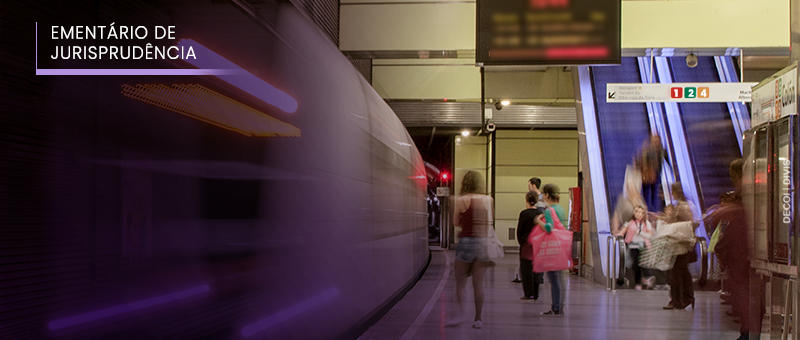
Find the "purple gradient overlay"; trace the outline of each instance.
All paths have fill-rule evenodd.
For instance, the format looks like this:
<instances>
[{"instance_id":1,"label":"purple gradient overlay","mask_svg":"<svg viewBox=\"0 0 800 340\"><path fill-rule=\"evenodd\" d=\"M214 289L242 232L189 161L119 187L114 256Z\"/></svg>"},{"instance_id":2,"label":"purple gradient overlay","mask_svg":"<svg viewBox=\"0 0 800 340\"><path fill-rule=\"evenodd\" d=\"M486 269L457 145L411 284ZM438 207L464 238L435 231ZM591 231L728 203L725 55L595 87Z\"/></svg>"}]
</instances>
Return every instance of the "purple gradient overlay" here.
<instances>
[{"instance_id":1,"label":"purple gradient overlay","mask_svg":"<svg viewBox=\"0 0 800 340\"><path fill-rule=\"evenodd\" d=\"M196 76L211 75L215 76L224 75L238 75L242 74L243 70L231 69L36 69L36 75L125 75L167 75Z\"/></svg>"},{"instance_id":2,"label":"purple gradient overlay","mask_svg":"<svg viewBox=\"0 0 800 340\"><path fill-rule=\"evenodd\" d=\"M248 337L265 330L275 325L298 315L324 302L333 298L338 295L338 290L335 288L331 288L298 304L284 310L252 324L246 326L241 330L241 334L246 337Z\"/></svg>"},{"instance_id":3,"label":"purple gradient overlay","mask_svg":"<svg viewBox=\"0 0 800 340\"><path fill-rule=\"evenodd\" d=\"M48 327L52 330L56 330L98 320L150 307L181 299L207 292L210 290L209 285L203 285L185 290L143 300L103 309L96 311L56 320L49 322Z\"/></svg>"},{"instance_id":4,"label":"purple gradient overlay","mask_svg":"<svg viewBox=\"0 0 800 340\"><path fill-rule=\"evenodd\" d=\"M292 113L296 111L298 107L298 102L286 93L280 90L211 50L191 39L182 39L178 42L178 46L185 48L192 47L197 57L196 59L185 59L183 60L201 69L207 68L212 69L234 69L241 70L242 73L234 76L230 75L216 75L221 79L242 90L282 110L287 113Z\"/></svg>"}]
</instances>

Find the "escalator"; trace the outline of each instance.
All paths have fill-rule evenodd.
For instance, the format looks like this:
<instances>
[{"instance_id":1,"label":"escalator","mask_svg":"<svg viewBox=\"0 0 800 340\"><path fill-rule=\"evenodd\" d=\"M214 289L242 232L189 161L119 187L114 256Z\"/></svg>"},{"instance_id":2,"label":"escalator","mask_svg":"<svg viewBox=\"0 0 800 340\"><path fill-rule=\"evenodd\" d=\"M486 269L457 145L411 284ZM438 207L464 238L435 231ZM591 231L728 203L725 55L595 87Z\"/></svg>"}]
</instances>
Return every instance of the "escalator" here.
<instances>
[{"instance_id":1,"label":"escalator","mask_svg":"<svg viewBox=\"0 0 800 340\"><path fill-rule=\"evenodd\" d=\"M583 122L590 169L589 179L593 192L586 205L596 209L592 215L596 224L597 238L592 240L597 249L594 254L605 261L608 251L605 241L610 233L610 222L618 197L622 193L625 169L652 131L660 136L667 151L664 174L661 178L663 195L669 198L669 185L676 180L681 181L688 200L697 204L694 213L699 221L701 212L719 202L719 195L733 189L728 174L728 163L741 156L741 126L749 126L749 115L744 105L723 103L606 103L606 83L647 83L651 76L656 82L669 83L736 81L730 57L701 57L696 68L688 68L683 57L658 57L652 72L657 76L650 75L651 58L624 57L619 66L599 66L579 68L576 98L592 98L591 108L581 100L580 118ZM691 268L695 274L704 274L707 268L700 261ZM595 276L605 277L607 264L603 263L602 272L595 268ZM708 239L706 229L698 228L697 235ZM593 152L602 156L593 158Z\"/></svg>"},{"instance_id":2,"label":"escalator","mask_svg":"<svg viewBox=\"0 0 800 340\"><path fill-rule=\"evenodd\" d=\"M650 134L650 127L646 103L607 103L605 96L605 87L607 83L638 83L642 82L637 58L622 58L621 66L601 67L592 67L592 83L595 90L595 101L600 140L605 170L608 201L612 214L614 205L622 191L626 166L632 163L632 159L643 141L647 139Z\"/></svg>"},{"instance_id":3,"label":"escalator","mask_svg":"<svg viewBox=\"0 0 800 340\"><path fill-rule=\"evenodd\" d=\"M735 159L741 157L741 151L737 142L737 136L727 103L680 103L679 106L686 134L686 138L694 169L699 194L697 203L702 211L719 203L719 195L734 189L728 175L729 164ZM670 64L675 82L720 82L720 76L713 57L698 57L698 65L694 68L689 68L682 58L670 58Z\"/></svg>"},{"instance_id":4,"label":"escalator","mask_svg":"<svg viewBox=\"0 0 800 340\"><path fill-rule=\"evenodd\" d=\"M605 83L642 83L638 58L622 58L621 66L599 67L593 67L591 71L598 128L599 141L604 169L608 207L610 216L623 189L626 166L632 163L632 159L641 144L650 134L650 127L646 105L642 103L606 103ZM618 257L612 266L616 267L616 272L619 277L625 277L624 244L616 242L613 247L622 246L620 250L615 251ZM611 234L609 230L599 231L599 239L605 241Z\"/></svg>"}]
</instances>

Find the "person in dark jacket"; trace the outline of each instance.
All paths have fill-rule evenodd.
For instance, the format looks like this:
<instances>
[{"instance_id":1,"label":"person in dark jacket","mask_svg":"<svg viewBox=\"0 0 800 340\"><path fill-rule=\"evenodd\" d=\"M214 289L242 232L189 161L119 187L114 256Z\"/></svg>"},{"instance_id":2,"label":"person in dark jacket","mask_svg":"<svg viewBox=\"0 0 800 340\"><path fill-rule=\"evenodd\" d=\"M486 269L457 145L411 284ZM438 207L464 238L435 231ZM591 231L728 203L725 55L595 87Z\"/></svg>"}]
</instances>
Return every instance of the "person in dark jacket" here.
<instances>
[{"instance_id":1,"label":"person in dark jacket","mask_svg":"<svg viewBox=\"0 0 800 340\"><path fill-rule=\"evenodd\" d=\"M542 214L541 210L535 207L538 201L538 193L530 190L526 195L526 209L520 212L516 231L516 235L520 248L520 273L522 281L523 291L523 296L520 300L538 300L539 294L539 284L543 273L533 273L533 250L532 246L528 241L529 236L533 229L537 224L536 222Z\"/></svg>"},{"instance_id":2,"label":"person in dark jacket","mask_svg":"<svg viewBox=\"0 0 800 340\"><path fill-rule=\"evenodd\" d=\"M741 318L740 327L740 340L748 340L750 334L760 334L763 309L763 303L764 289L761 282L751 282L751 255L753 250L750 245L752 241L744 207L741 200L743 159L736 159L730 164L729 169L730 178L736 190L731 195L731 201L724 204L710 215L711 224L723 228L714 250L721 264L725 266L729 278L725 282L726 289L731 293L731 303L734 315ZM751 297L756 297L755 301L751 301ZM754 288L757 292L751 293Z\"/></svg>"}]
</instances>

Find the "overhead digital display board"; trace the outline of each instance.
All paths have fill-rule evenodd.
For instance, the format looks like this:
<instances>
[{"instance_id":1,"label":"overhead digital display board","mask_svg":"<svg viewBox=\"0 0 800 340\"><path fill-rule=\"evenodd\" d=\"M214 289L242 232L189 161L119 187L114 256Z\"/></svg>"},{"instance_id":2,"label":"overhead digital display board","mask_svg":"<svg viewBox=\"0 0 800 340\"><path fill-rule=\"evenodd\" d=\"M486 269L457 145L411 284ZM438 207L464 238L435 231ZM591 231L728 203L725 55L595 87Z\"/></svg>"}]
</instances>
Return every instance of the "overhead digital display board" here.
<instances>
[{"instance_id":1,"label":"overhead digital display board","mask_svg":"<svg viewBox=\"0 0 800 340\"><path fill-rule=\"evenodd\" d=\"M614 64L620 64L620 0L477 0L477 14L476 63L481 66Z\"/></svg>"}]
</instances>

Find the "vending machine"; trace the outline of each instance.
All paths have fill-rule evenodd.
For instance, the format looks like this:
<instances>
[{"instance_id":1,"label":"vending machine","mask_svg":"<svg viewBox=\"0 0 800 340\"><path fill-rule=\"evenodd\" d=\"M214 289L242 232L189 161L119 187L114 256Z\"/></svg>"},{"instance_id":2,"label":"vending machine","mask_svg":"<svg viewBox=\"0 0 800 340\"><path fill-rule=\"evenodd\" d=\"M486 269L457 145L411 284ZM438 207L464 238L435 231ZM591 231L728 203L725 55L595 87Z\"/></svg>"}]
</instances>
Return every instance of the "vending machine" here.
<instances>
[{"instance_id":1,"label":"vending machine","mask_svg":"<svg viewBox=\"0 0 800 340\"><path fill-rule=\"evenodd\" d=\"M796 221L794 214L797 209L796 189L798 184L798 154L797 150L799 129L796 102L797 64L795 63L753 87L752 128L744 133L743 152L744 156L742 198L748 222L751 244L751 265L754 270L750 280L750 300L752 306L760 306L763 301L766 308L750 315L765 313L768 320L770 338L784 338L794 327L793 338L798 339L798 290L798 239Z\"/></svg>"}]
</instances>

